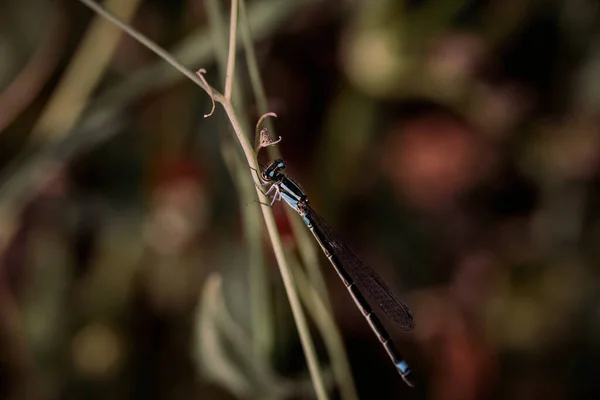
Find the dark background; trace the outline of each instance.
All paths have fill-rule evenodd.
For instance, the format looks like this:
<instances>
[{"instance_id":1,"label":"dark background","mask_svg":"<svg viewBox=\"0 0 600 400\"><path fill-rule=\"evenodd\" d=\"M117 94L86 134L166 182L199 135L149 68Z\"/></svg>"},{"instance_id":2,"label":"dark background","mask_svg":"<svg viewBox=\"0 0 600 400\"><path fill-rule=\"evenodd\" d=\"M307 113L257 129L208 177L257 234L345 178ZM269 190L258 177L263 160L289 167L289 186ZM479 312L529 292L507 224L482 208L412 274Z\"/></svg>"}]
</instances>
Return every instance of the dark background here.
<instances>
[{"instance_id":1,"label":"dark background","mask_svg":"<svg viewBox=\"0 0 600 400\"><path fill-rule=\"evenodd\" d=\"M412 305L416 329L406 334L387 324L395 342L412 366L419 386L407 389L325 259L320 258L336 320L341 330L360 399L591 399L600 397L600 297L598 293L600 170L600 2L592 0L371 0L248 0L257 58L277 136L291 176L302 184L314 206L354 250ZM203 91L129 36L123 34L104 65L102 53L112 40L105 28L89 42L82 42L96 16L78 1L2 0L0 12L0 399L157 399L314 398L306 366L269 240L249 240L247 216L260 208L242 195L226 153L238 158L239 148L222 107L205 120L211 101ZM192 69L205 68L208 82L222 92L224 80L217 61L226 50L227 32L219 39L208 28L216 23L202 0L146 0L139 3L130 23ZM250 292L252 254L262 257L268 303L262 314L273 319L271 350L254 357ZM252 132L261 113L252 94L245 54L240 48L237 65L236 110ZM332 398L339 398L324 344L312 328ZM283 237L292 254L296 248L281 204L273 208ZM209 283L217 272L221 278L222 301L216 299ZM95 82L84 97L76 93L91 80ZM230 2L217 2L228 19ZM77 74L72 70L77 58L83 59Z\"/></svg>"}]
</instances>

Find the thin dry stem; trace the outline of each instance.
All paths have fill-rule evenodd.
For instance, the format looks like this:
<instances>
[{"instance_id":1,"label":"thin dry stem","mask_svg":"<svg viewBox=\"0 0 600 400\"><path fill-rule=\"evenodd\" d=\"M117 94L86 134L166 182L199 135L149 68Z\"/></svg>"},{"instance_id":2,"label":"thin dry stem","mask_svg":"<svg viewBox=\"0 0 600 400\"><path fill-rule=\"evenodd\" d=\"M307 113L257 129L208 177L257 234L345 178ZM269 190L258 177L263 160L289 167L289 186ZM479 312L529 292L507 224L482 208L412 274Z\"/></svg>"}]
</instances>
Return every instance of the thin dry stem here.
<instances>
[{"instance_id":1,"label":"thin dry stem","mask_svg":"<svg viewBox=\"0 0 600 400\"><path fill-rule=\"evenodd\" d=\"M237 24L237 0L232 1L233 10L231 14L229 59L228 60L228 74L226 84L226 96L221 95L213 88L209 89L205 83L191 71L172 58L168 53L130 26L122 22L93 1L89 0L79 0L98 13L113 22L172 65L205 90L210 95L212 91L213 99L222 104L227 114L246 157L248 163L251 168L258 169L258 165L254 151L241 127L231 102L231 88L233 87L235 54L235 35ZM307 321L301 306L300 302L290 270L285 258L282 244L271 208L262 204L261 208L267 229L288 297L292 311L298 330L301 342L318 399L323 400L328 398L313 342L310 334ZM256 191L260 199L267 200L257 185L261 185L258 179L251 174L252 178L257 186ZM231 87L228 92L227 87Z\"/></svg>"},{"instance_id":2,"label":"thin dry stem","mask_svg":"<svg viewBox=\"0 0 600 400\"><path fill-rule=\"evenodd\" d=\"M320 251L315 244L313 239L306 229L304 225L299 219L295 217L295 212L290 208L285 207L285 212L291 224L292 230L297 242L302 261L307 270L311 281L321 295L326 306L331 311L331 307L325 282L322 272L320 268L318 255ZM250 25L249 18L246 12L245 4L245 0L240 0L240 25L242 38L246 55L250 80L259 111L266 114L268 110L268 104L263 82L259 72L258 62L254 50ZM267 149L270 159L275 159L281 157L276 146L270 146ZM274 136L276 131L267 121L267 127ZM255 140L255 146L259 145Z\"/></svg>"},{"instance_id":3,"label":"thin dry stem","mask_svg":"<svg viewBox=\"0 0 600 400\"><path fill-rule=\"evenodd\" d=\"M236 38L238 15L238 0L232 0L231 7L229 42L229 47L227 63L227 67L225 87L224 95L226 99L230 101L231 99L234 82L236 55Z\"/></svg>"},{"instance_id":4,"label":"thin dry stem","mask_svg":"<svg viewBox=\"0 0 600 400\"><path fill-rule=\"evenodd\" d=\"M157 55L162 58L187 77L194 82L209 94L215 101L220 103L224 102L224 98L222 94L214 88L207 85L193 72L187 68L174 58L166 51L144 35L129 25L125 23L111 13L95 2L91 0L78 0L100 15L116 25Z\"/></svg>"},{"instance_id":5,"label":"thin dry stem","mask_svg":"<svg viewBox=\"0 0 600 400\"><path fill-rule=\"evenodd\" d=\"M247 164L238 152L231 149L232 144L224 138L221 145L221 152L225 160L230 160L226 164L234 180L240 196L240 215L242 219L245 240L247 245L250 311L254 353L259 357L268 357L272 354L275 342L272 302L272 291L267 277L268 275L263 246L263 216L255 209L251 209L247 205L257 202L253 181L248 181L246 169L242 166ZM219 0L205 0L205 6L218 67L224 80L227 72L227 55L228 49L226 37L229 29ZM248 120L243 114L244 108L242 104L243 97L240 86L234 81L231 102L238 111L238 117L243 122ZM247 130L247 123L241 127Z\"/></svg>"},{"instance_id":6,"label":"thin dry stem","mask_svg":"<svg viewBox=\"0 0 600 400\"><path fill-rule=\"evenodd\" d=\"M252 173L251 175L255 183L257 194L261 200L261 208L269 236L279 268L299 334L302 345L318 399L328 399L328 397L323 380L315 349L310 333L305 315L301 305L294 280L284 254L283 245L277 229L274 217L271 209L266 203L266 198L259 188L261 182ZM255 155L246 137L243 133L231 104L225 102L223 105L245 154L250 167L258 171L258 166Z\"/></svg>"}]
</instances>

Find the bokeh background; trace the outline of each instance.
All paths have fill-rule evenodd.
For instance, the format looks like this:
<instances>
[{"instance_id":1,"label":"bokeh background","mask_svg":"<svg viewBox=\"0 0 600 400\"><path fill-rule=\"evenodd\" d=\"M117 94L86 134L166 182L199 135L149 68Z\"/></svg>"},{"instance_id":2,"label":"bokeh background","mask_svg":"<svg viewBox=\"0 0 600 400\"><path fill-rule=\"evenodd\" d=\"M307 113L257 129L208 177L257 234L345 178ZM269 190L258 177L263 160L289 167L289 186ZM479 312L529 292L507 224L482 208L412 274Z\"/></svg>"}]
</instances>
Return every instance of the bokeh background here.
<instances>
[{"instance_id":1,"label":"bokeh background","mask_svg":"<svg viewBox=\"0 0 600 400\"><path fill-rule=\"evenodd\" d=\"M313 204L354 250L408 302L415 313L416 328L408 334L387 325L398 347L411 363L419 384L413 390L406 388L325 258L319 255L332 309L343 339L360 399L592 399L600 397L600 305L598 267L600 255L600 3L595 0L253 0L245 4L269 109L279 116L269 120L290 174L302 184ZM206 119L211 103L205 92L133 39L115 29L76 0L2 0L0 12L0 399L307 399L315 397L270 243L261 233L260 207L242 192L251 183L248 169L239 166L240 151L222 107ZM112 0L106 5L191 69L205 68L207 82L223 91L222 61L226 56L229 2L203 0ZM245 52L239 48L235 105L250 138L261 112L252 93ZM347 398L333 380L330 357L307 309L331 398ZM273 209L292 260L298 249L282 204ZM263 307L253 313L252 285L261 285Z\"/></svg>"}]
</instances>

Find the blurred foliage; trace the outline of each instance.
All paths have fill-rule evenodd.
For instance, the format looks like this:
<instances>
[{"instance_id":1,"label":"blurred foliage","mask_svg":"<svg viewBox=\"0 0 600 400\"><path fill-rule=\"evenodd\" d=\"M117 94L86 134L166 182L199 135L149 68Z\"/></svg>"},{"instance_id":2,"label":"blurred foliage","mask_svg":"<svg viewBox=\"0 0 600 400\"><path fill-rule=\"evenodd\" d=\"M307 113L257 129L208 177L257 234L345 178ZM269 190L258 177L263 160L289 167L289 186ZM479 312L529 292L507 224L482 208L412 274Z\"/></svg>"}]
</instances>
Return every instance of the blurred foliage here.
<instances>
[{"instance_id":1,"label":"blurred foliage","mask_svg":"<svg viewBox=\"0 0 600 400\"><path fill-rule=\"evenodd\" d=\"M413 391L405 387L332 270L323 262L336 320L341 327L360 399L590 399L599 397L600 325L599 273L600 216L595 205L600 199L600 3L594 0L352 0L255 0L247 3L259 66L277 133L283 137L280 148L293 177L302 183L313 204L371 266L408 300L415 312L416 328L410 335L392 331L395 342L411 363L420 383ZM120 36L111 51L109 36L98 35L87 49L86 63L100 69L73 81L70 100L82 110L58 109L39 122L65 81L95 16L78 1L4 0L0 5L0 362L0 399L130 398L274 399L315 397L273 257L265 244L267 314L273 321L273 352L257 350L251 306L251 260L258 259L247 228L248 218L240 206L239 179L227 156L232 150L229 123L219 108L212 118L203 118L210 108L209 98L130 37ZM222 90L217 60L225 50L210 33L211 18L202 0L141 1L129 22L193 69L206 68L208 82ZM262 113L252 99L244 54L239 54L237 109L251 127ZM283 238L294 251L293 235L280 205L274 208ZM337 397L333 366L319 341L328 389ZM58 123L59 114L73 116L73 125Z\"/></svg>"}]
</instances>

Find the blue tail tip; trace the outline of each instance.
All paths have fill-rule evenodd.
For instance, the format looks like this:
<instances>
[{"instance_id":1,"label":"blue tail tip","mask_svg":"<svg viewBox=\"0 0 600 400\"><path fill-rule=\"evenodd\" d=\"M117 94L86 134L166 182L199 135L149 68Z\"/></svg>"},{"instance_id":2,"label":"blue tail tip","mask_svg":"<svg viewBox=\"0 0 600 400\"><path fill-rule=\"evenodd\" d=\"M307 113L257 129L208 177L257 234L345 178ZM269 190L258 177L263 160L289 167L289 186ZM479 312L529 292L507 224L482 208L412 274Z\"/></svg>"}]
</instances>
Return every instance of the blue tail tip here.
<instances>
[{"instance_id":1,"label":"blue tail tip","mask_svg":"<svg viewBox=\"0 0 600 400\"><path fill-rule=\"evenodd\" d=\"M396 366L402 378L407 385L414 388L414 384L409 380L409 376L411 372L411 370L407 362L403 360L396 362Z\"/></svg>"}]
</instances>

